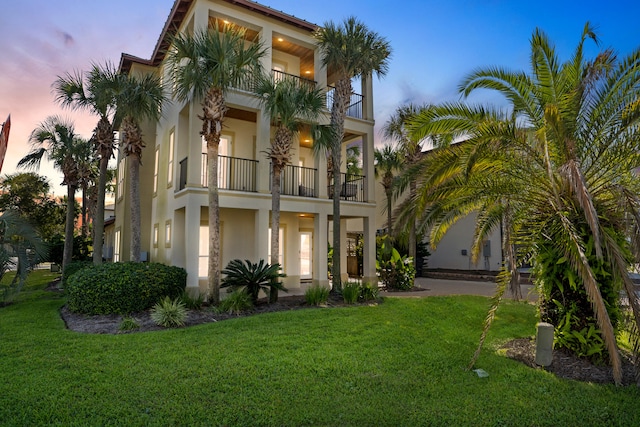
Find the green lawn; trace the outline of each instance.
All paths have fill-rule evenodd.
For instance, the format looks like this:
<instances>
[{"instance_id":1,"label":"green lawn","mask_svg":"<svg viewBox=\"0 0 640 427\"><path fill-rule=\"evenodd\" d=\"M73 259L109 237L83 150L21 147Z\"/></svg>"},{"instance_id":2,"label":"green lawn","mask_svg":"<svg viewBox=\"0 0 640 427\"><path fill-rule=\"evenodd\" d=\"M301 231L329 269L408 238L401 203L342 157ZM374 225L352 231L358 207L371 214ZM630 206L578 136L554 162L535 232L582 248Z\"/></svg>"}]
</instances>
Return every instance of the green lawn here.
<instances>
[{"instance_id":1,"label":"green lawn","mask_svg":"<svg viewBox=\"0 0 640 427\"><path fill-rule=\"evenodd\" d=\"M535 425L560 426L640 425L640 391L636 386L620 388L562 380L496 354L500 342L534 334L535 310L531 305L509 302L502 306L478 365L490 374L486 379L464 369L476 346L489 301L482 297L434 297L422 299L388 299L381 305L271 313L188 328L126 335L87 335L66 330L57 310L64 304L63 296L41 291L49 273L40 272L16 304L0 309L0 425L261 425L298 426Z\"/></svg>"}]
</instances>

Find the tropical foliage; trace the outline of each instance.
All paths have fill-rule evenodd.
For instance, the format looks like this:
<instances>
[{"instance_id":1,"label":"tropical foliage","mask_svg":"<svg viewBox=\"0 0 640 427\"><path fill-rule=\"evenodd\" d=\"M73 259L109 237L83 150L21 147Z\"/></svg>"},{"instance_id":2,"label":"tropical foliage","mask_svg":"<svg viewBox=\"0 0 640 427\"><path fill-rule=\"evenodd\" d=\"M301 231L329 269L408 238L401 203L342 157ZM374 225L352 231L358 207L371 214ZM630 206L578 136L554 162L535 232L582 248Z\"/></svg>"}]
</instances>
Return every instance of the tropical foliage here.
<instances>
[{"instance_id":1,"label":"tropical foliage","mask_svg":"<svg viewBox=\"0 0 640 427\"><path fill-rule=\"evenodd\" d=\"M0 305L7 304L11 302L24 286L25 280L31 269L46 257L46 247L36 231L20 214L12 210L7 210L0 214L0 283ZM10 282L3 281L4 275L10 271L16 271Z\"/></svg>"},{"instance_id":2,"label":"tropical foliage","mask_svg":"<svg viewBox=\"0 0 640 427\"><path fill-rule=\"evenodd\" d=\"M229 287L231 291L242 290L250 296L253 304L257 303L260 290L269 296L275 292L287 290L279 279L287 276L280 272L281 267L279 263L269 264L261 260L257 263L253 263L248 260L243 261L236 259L229 262L227 266L222 272L225 276L221 285L222 288Z\"/></svg>"},{"instance_id":3,"label":"tropical foliage","mask_svg":"<svg viewBox=\"0 0 640 427\"><path fill-rule=\"evenodd\" d=\"M386 203L386 207L385 211L387 215L387 232L390 236L392 232L392 208L394 184L395 173L402 169L403 162L400 152L390 145L386 145L381 149L375 149L374 154L375 170L375 178L381 177L381 184L384 188Z\"/></svg>"},{"instance_id":4,"label":"tropical foliage","mask_svg":"<svg viewBox=\"0 0 640 427\"><path fill-rule=\"evenodd\" d=\"M372 72L381 77L386 74L388 67L388 60L392 50L387 40L368 28L354 16L346 18L342 24L336 24L330 21L319 27L315 34L316 42L321 51L323 65L335 72L336 80L330 121L334 135L328 145L330 174L333 180L333 245L332 276L334 280L333 287L334 291L340 291L341 264L340 217L341 167L342 145L344 137L344 122L350 102L352 91L352 79L357 77L362 78L371 78Z\"/></svg>"},{"instance_id":5,"label":"tropical foliage","mask_svg":"<svg viewBox=\"0 0 640 427\"><path fill-rule=\"evenodd\" d=\"M100 117L93 134L92 141L94 145L94 152L99 161L97 190L95 196L95 209L93 217L93 258L94 264L100 264L102 260L102 255L104 224L104 212L106 188L108 180L108 163L116 146L114 132L119 124L120 119L116 113L116 95L120 90L121 77L113 64L107 63L101 66L93 63L91 70L85 74L80 72L68 73L58 77L53 85L53 89L56 101L64 107L75 109L86 110Z\"/></svg>"},{"instance_id":6,"label":"tropical foliage","mask_svg":"<svg viewBox=\"0 0 640 427\"><path fill-rule=\"evenodd\" d=\"M271 230L280 230L280 210L281 178L282 172L287 165L291 163L292 155L292 146L295 138L304 127L317 126L318 118L325 104L325 98L322 89L310 87L300 83L297 78L287 77L277 79L273 75L260 78L254 90L276 129L274 138L269 149L266 153L271 162L271 189L272 193ZM271 265L279 262L279 233L274 231L271 235ZM278 293L276 291L270 294L271 303L277 301Z\"/></svg>"},{"instance_id":7,"label":"tropical foliage","mask_svg":"<svg viewBox=\"0 0 640 427\"><path fill-rule=\"evenodd\" d=\"M142 160L142 152L145 146L140 123L145 120L155 121L160 117L162 104L165 100L164 90L157 76L149 74L139 77L134 75L122 76L120 80L120 90L116 96L117 114L123 118L122 122L120 147L123 157L128 161L129 173L129 179L128 184L130 192L130 218L131 224L130 261L140 262L141 242L140 179L140 167Z\"/></svg>"},{"instance_id":8,"label":"tropical foliage","mask_svg":"<svg viewBox=\"0 0 640 427\"><path fill-rule=\"evenodd\" d=\"M198 31L193 34L178 34L173 40L167 59L175 86L175 96L180 101L201 100L203 109L201 134L206 142L207 150L209 207L208 211L209 247L208 282L206 298L216 304L219 302L220 278L220 229L218 179L218 155L220 138L225 115L228 109L225 102L225 94L231 87L239 87L253 77L260 75L260 58L264 56L265 52L261 44L253 40L246 40L246 32L238 27L226 25L221 29L216 24L211 29Z\"/></svg>"},{"instance_id":9,"label":"tropical foliage","mask_svg":"<svg viewBox=\"0 0 640 427\"><path fill-rule=\"evenodd\" d=\"M74 125L69 121L57 116L50 116L33 130L30 136L30 142L32 146L32 150L18 162L18 167L39 168L44 157L53 163L55 167L63 173L63 183L67 188L67 201L65 225L65 236L63 256L63 267L71 261L73 252L75 209L75 194L79 184L78 165L84 157L88 141L81 139L75 134Z\"/></svg>"},{"instance_id":10,"label":"tropical foliage","mask_svg":"<svg viewBox=\"0 0 640 427\"><path fill-rule=\"evenodd\" d=\"M495 91L506 98L509 108L451 103L423 110L410 125L416 139L435 135L465 141L451 146L444 144L421 162L418 174L420 190L403 206L401 218L405 223L418 219L419 229L430 230L430 241L436 245L453 223L473 211L478 213L471 255L477 259L484 240L491 231L502 227L506 262L501 284L488 317L481 345L507 284L517 291L517 265L523 261L532 261L536 270L536 284L541 296L540 307L542 318L554 321L561 335L573 330L591 338L590 330L597 330L612 364L616 381L621 382L621 364L616 339L619 326L619 291L627 295L635 323L640 326L640 305L629 275L629 269L640 261L640 181L635 170L640 165L638 88L640 83L640 49L621 59L610 50L604 50L591 59L585 57L584 46L588 40L598 41L593 29L588 23L572 56L562 63L546 34L537 28L531 39L531 73L495 67L474 71L461 83L460 90L465 97L480 89Z\"/></svg>"}]
</instances>

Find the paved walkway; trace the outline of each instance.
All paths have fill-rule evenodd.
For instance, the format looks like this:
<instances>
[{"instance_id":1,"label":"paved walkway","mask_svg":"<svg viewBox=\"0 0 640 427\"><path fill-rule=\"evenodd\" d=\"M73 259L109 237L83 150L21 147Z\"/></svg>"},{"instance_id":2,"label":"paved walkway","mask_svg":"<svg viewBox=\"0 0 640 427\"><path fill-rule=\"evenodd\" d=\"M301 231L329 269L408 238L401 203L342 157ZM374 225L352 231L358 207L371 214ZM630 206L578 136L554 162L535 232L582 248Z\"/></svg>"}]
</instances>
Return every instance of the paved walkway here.
<instances>
[{"instance_id":1,"label":"paved walkway","mask_svg":"<svg viewBox=\"0 0 640 427\"><path fill-rule=\"evenodd\" d=\"M496 290L496 284L492 282L454 280L431 278L417 277L415 280L415 286L424 289L423 291L407 292L397 293L399 292L382 292L381 295L392 297L420 297L450 295L473 295L486 296L490 297L494 295ZM537 295L532 291L533 285L521 285L523 297L531 301L537 301ZM504 297L511 298L508 289Z\"/></svg>"}]
</instances>

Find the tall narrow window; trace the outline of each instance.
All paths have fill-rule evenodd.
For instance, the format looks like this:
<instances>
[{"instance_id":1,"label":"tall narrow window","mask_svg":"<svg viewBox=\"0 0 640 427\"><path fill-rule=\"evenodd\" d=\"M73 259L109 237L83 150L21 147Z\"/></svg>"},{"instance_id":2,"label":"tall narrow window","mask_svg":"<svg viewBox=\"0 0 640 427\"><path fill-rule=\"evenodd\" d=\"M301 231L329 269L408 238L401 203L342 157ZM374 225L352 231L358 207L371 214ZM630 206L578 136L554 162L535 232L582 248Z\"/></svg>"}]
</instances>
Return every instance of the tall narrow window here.
<instances>
[{"instance_id":1,"label":"tall narrow window","mask_svg":"<svg viewBox=\"0 0 640 427\"><path fill-rule=\"evenodd\" d=\"M312 276L312 232L300 232L300 279L310 279Z\"/></svg>"},{"instance_id":2,"label":"tall narrow window","mask_svg":"<svg viewBox=\"0 0 640 427\"><path fill-rule=\"evenodd\" d=\"M154 174L153 187L153 194L157 194L158 184L158 178L159 158L159 149L157 148L155 152Z\"/></svg>"},{"instance_id":3,"label":"tall narrow window","mask_svg":"<svg viewBox=\"0 0 640 427\"><path fill-rule=\"evenodd\" d=\"M170 247L171 245L171 241L172 237L171 232L172 234L171 225L171 221L167 221L165 224L165 247Z\"/></svg>"},{"instance_id":4,"label":"tall narrow window","mask_svg":"<svg viewBox=\"0 0 640 427\"><path fill-rule=\"evenodd\" d=\"M113 262L118 262L120 261L121 241L121 235L120 230L116 230L114 234L114 245Z\"/></svg>"},{"instance_id":5,"label":"tall narrow window","mask_svg":"<svg viewBox=\"0 0 640 427\"><path fill-rule=\"evenodd\" d=\"M122 197L124 193L124 186L125 164L125 160L121 159L118 165L117 174L117 197L118 199L122 198Z\"/></svg>"},{"instance_id":6,"label":"tall narrow window","mask_svg":"<svg viewBox=\"0 0 640 427\"><path fill-rule=\"evenodd\" d=\"M169 137L168 157L167 184L168 187L171 187L173 182L174 168L174 150L175 134L175 130L171 130Z\"/></svg>"},{"instance_id":7,"label":"tall narrow window","mask_svg":"<svg viewBox=\"0 0 640 427\"><path fill-rule=\"evenodd\" d=\"M153 247L157 248L158 247L159 237L159 224L154 224L153 229Z\"/></svg>"}]
</instances>

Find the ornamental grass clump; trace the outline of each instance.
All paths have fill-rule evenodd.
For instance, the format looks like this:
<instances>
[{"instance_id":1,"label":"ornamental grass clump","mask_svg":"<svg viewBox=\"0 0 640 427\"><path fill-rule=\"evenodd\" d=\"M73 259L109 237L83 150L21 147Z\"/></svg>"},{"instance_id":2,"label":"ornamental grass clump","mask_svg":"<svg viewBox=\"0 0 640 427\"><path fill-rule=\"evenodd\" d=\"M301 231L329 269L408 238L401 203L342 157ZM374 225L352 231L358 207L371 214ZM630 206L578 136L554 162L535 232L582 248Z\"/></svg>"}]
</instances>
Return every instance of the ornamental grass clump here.
<instances>
[{"instance_id":1,"label":"ornamental grass clump","mask_svg":"<svg viewBox=\"0 0 640 427\"><path fill-rule=\"evenodd\" d=\"M326 287L317 285L313 285L305 291L305 300L307 304L317 306L326 305L329 295L330 290Z\"/></svg>"},{"instance_id":2,"label":"ornamental grass clump","mask_svg":"<svg viewBox=\"0 0 640 427\"><path fill-rule=\"evenodd\" d=\"M162 301L155 304L151 310L151 319L158 325L164 327L175 327L184 326L187 315L187 308L181 301L179 298L172 300L167 296Z\"/></svg>"}]
</instances>

